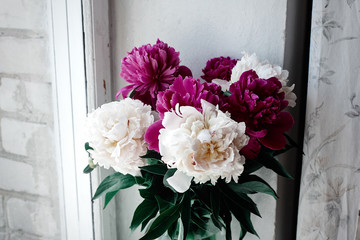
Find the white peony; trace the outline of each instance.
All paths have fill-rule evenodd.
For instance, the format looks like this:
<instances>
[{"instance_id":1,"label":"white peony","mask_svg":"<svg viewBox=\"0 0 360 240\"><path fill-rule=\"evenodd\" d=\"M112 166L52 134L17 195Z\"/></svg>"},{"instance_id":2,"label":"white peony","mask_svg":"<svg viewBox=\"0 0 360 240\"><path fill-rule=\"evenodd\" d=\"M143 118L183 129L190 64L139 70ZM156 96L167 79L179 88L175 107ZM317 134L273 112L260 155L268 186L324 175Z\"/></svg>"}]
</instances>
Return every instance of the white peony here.
<instances>
[{"instance_id":1,"label":"white peony","mask_svg":"<svg viewBox=\"0 0 360 240\"><path fill-rule=\"evenodd\" d=\"M86 120L87 140L94 150L90 152L94 162L108 169L110 167L124 174L130 174L136 176L140 175L140 171L139 167L145 165L145 160L138 157L145 154L147 150L147 145L144 140L144 134L148 127L153 123L154 119L151 113L151 107L148 105L144 105L141 101L127 98L118 102L111 102L103 105L88 115Z\"/></svg>"},{"instance_id":2,"label":"white peony","mask_svg":"<svg viewBox=\"0 0 360 240\"><path fill-rule=\"evenodd\" d=\"M254 70L260 78L269 79L267 78L276 77L280 81L282 85L281 91L285 92L285 100L289 101L289 106L293 107L296 106L296 95L292 92L295 86L294 83L291 87L287 86L288 81L288 75L289 75L288 71L284 70L278 65L273 65L267 62L260 62L255 53L250 55L247 53L243 53L243 57L240 59L232 70L231 80L229 82L222 80L215 79L214 82L220 85L223 90L228 90L231 84L238 81L241 75L246 71L250 70Z\"/></svg>"},{"instance_id":3,"label":"white peony","mask_svg":"<svg viewBox=\"0 0 360 240\"><path fill-rule=\"evenodd\" d=\"M164 128L160 130L159 141L159 148L162 159L169 167L174 168L190 177L193 177L196 183L204 183L210 180L213 186L220 177L229 182L233 179L237 182L238 178L244 170L245 157L238 152L247 144L249 139L245 134L245 122L239 123L231 119L228 113L224 113L212 104L202 100L202 105L203 113L201 113L191 106L183 106L172 112L166 112L162 123ZM170 178L168 182L176 189L176 182L172 183L173 178ZM178 177L182 184L186 181L183 175ZM189 180L186 187L180 187L182 192L186 190L190 185Z\"/></svg>"}]
</instances>

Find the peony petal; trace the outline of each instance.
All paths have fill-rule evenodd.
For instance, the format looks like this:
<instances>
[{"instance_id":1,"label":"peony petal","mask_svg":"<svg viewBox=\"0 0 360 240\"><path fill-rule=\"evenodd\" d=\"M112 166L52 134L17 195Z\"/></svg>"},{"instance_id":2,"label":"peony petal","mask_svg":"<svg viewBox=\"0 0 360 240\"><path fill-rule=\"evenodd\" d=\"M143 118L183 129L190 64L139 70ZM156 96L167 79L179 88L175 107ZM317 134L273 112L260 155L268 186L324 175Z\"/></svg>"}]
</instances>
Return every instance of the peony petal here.
<instances>
[{"instance_id":1,"label":"peony petal","mask_svg":"<svg viewBox=\"0 0 360 240\"><path fill-rule=\"evenodd\" d=\"M159 152L159 140L158 138L160 133L160 129L164 128L161 120L159 120L150 125L146 132L144 136L144 140L148 143L148 149L150 150L154 150L158 152Z\"/></svg>"},{"instance_id":2,"label":"peony petal","mask_svg":"<svg viewBox=\"0 0 360 240\"><path fill-rule=\"evenodd\" d=\"M255 137L250 137L249 143L244 147L241 149L240 154L246 157L246 159L255 159L258 155L261 149L261 145L260 144Z\"/></svg>"},{"instance_id":3,"label":"peony petal","mask_svg":"<svg viewBox=\"0 0 360 240\"><path fill-rule=\"evenodd\" d=\"M293 125L294 124L294 120L292 116L289 112L280 112L277 116L276 120L274 120L273 125L272 123L271 129L281 132L285 132L289 130Z\"/></svg>"},{"instance_id":4,"label":"peony petal","mask_svg":"<svg viewBox=\"0 0 360 240\"><path fill-rule=\"evenodd\" d=\"M267 130L265 129L257 131L254 131L248 128L246 129L246 133L252 137L258 138L262 138L262 137L266 136L267 132Z\"/></svg>"},{"instance_id":5,"label":"peony petal","mask_svg":"<svg viewBox=\"0 0 360 240\"><path fill-rule=\"evenodd\" d=\"M228 90L229 90L231 83L231 82L224 80L219 79L216 79L212 80L212 83L214 83L220 86L222 91L224 91L224 92Z\"/></svg>"},{"instance_id":6,"label":"peony petal","mask_svg":"<svg viewBox=\"0 0 360 240\"><path fill-rule=\"evenodd\" d=\"M178 52L173 48L161 41L157 41L157 43L153 45L148 44L134 49L125 57L121 60L121 70L120 75L126 82L131 83L130 87L123 88L118 92L117 97L121 95L124 97L134 88L137 92L135 99L139 99L145 103L151 105L154 110L158 92L166 90L176 76L178 76L178 70L180 61Z\"/></svg>"},{"instance_id":7,"label":"peony petal","mask_svg":"<svg viewBox=\"0 0 360 240\"><path fill-rule=\"evenodd\" d=\"M201 71L205 74L204 75L200 77L202 78L208 82L210 82L214 79L221 79L229 81L230 80L233 67L237 64L237 59L233 59L229 57L224 57L222 56L220 57L213 58L208 61L207 60L206 67Z\"/></svg>"},{"instance_id":8,"label":"peony petal","mask_svg":"<svg viewBox=\"0 0 360 240\"><path fill-rule=\"evenodd\" d=\"M121 94L123 98L126 98L128 94L134 87L133 85L129 85L127 86L126 86L122 88L118 91L116 95L116 99L118 99Z\"/></svg>"},{"instance_id":9,"label":"peony petal","mask_svg":"<svg viewBox=\"0 0 360 240\"><path fill-rule=\"evenodd\" d=\"M266 147L273 150L280 150L284 148L286 144L286 139L282 132L274 131L268 131L267 135L263 138L260 138L259 141Z\"/></svg>"},{"instance_id":10,"label":"peony petal","mask_svg":"<svg viewBox=\"0 0 360 240\"><path fill-rule=\"evenodd\" d=\"M192 71L187 67L183 65L181 65L180 67L179 65L178 71L179 75L183 77L183 78L188 77L192 77L193 75L192 76Z\"/></svg>"},{"instance_id":11,"label":"peony petal","mask_svg":"<svg viewBox=\"0 0 360 240\"><path fill-rule=\"evenodd\" d=\"M172 187L178 192L181 193L183 193L189 189L192 181L193 177L189 176L184 173L180 171L176 171L174 175L173 176L168 178L167 181L170 185Z\"/></svg>"}]
</instances>

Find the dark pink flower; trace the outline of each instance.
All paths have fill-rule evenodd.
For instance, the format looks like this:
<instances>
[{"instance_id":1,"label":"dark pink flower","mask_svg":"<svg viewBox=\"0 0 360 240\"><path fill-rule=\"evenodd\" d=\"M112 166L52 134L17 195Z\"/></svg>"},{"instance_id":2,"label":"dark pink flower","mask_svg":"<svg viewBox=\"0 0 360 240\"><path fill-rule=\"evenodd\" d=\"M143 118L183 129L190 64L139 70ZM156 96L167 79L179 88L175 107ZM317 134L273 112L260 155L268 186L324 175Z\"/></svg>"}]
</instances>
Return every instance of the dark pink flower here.
<instances>
[{"instance_id":1,"label":"dark pink flower","mask_svg":"<svg viewBox=\"0 0 360 240\"><path fill-rule=\"evenodd\" d=\"M259 152L260 154L261 146L258 141L257 138L250 136L249 143L240 150L240 154L246 157L246 159L254 159L258 156Z\"/></svg>"},{"instance_id":2,"label":"dark pink flower","mask_svg":"<svg viewBox=\"0 0 360 240\"><path fill-rule=\"evenodd\" d=\"M191 77L185 77L184 79L180 76L175 79L173 83L168 89L163 92L159 92L158 99L156 105L156 109L159 113L161 120L164 116L164 113L171 110L171 109L175 109L175 105L179 103L180 106L192 106L201 111L201 98L215 105L219 105L220 109L224 106L224 98L219 85L211 83L201 83L199 79L195 79Z\"/></svg>"},{"instance_id":3,"label":"dark pink flower","mask_svg":"<svg viewBox=\"0 0 360 240\"><path fill-rule=\"evenodd\" d=\"M250 70L243 73L240 77L239 81L233 83L230 87L231 96L229 96L228 101L229 106L227 110L231 113L231 117L238 122L245 122L247 127L246 131L249 136L258 139L258 141L268 148L275 150L281 149L286 145L286 140L283 133L291 128L294 122L294 121L290 113L281 111L289 104L284 98L284 92L279 92L282 86L280 81L274 77L267 79L263 79L259 78L255 71ZM256 142L253 142L253 149L256 149Z\"/></svg>"},{"instance_id":4,"label":"dark pink flower","mask_svg":"<svg viewBox=\"0 0 360 240\"><path fill-rule=\"evenodd\" d=\"M134 48L126 57L122 59L120 76L126 81L131 84L119 90L115 97L117 98L121 95L125 98L129 93L130 91L135 90L134 98L140 100L146 104L150 105L154 108L155 106L157 95L160 91L164 91L173 81L179 74L188 75L192 72L186 67L179 68L180 59L179 58L179 52L158 39L155 45L146 44L138 48Z\"/></svg>"},{"instance_id":5,"label":"dark pink flower","mask_svg":"<svg viewBox=\"0 0 360 240\"><path fill-rule=\"evenodd\" d=\"M236 59L232 59L229 57L217 57L219 58L214 58L207 61L206 67L202 70L204 74L205 75L201 76L202 78L208 82L210 82L214 79L220 79L229 81L230 80L233 67L236 65L237 61Z\"/></svg>"},{"instance_id":6,"label":"dark pink flower","mask_svg":"<svg viewBox=\"0 0 360 240\"><path fill-rule=\"evenodd\" d=\"M160 133L160 129L164 128L162 124L162 120L158 120L148 127L148 128L145 133L144 138L145 142L149 143L148 144L148 149L150 150L154 150L158 152L159 152L159 142L158 138Z\"/></svg>"}]
</instances>

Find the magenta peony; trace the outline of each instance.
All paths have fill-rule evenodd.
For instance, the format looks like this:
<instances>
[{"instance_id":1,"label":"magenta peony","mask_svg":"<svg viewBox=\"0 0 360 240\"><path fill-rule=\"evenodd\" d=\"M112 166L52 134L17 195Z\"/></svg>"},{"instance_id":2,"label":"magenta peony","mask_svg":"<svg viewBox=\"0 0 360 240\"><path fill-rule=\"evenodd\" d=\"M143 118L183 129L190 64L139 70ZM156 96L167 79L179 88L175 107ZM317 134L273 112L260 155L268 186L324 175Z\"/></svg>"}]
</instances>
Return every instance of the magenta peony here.
<instances>
[{"instance_id":1,"label":"magenta peony","mask_svg":"<svg viewBox=\"0 0 360 240\"><path fill-rule=\"evenodd\" d=\"M157 120L159 121L156 121L151 125L149 127L146 131L144 137L145 142L148 143L148 149L150 150L154 150L158 152L159 152L159 142L158 138L160 133L160 129L164 128L164 126L162 124L162 120Z\"/></svg>"},{"instance_id":2,"label":"magenta peony","mask_svg":"<svg viewBox=\"0 0 360 240\"><path fill-rule=\"evenodd\" d=\"M201 104L201 98L215 105L219 105L221 110L223 106L224 99L223 95L221 91L221 87L216 84L210 83L201 83L199 79L195 79L191 77L185 77L184 79L180 76L174 80L172 85L165 91L159 93L158 98L156 105L156 109L159 113L160 118L163 119L164 113L170 111L171 109L175 109L176 104L179 103L179 106L193 106L202 113Z\"/></svg>"},{"instance_id":3,"label":"magenta peony","mask_svg":"<svg viewBox=\"0 0 360 240\"><path fill-rule=\"evenodd\" d=\"M237 61L236 59L232 59L229 57L219 57L217 58L213 58L208 61L207 62L206 67L202 70L204 74L205 75L201 76L202 78L208 82L210 82L214 79L220 79L229 81L231 78L232 70L235 65L236 65Z\"/></svg>"},{"instance_id":4,"label":"magenta peony","mask_svg":"<svg viewBox=\"0 0 360 240\"><path fill-rule=\"evenodd\" d=\"M273 77L268 79L263 79L259 78L255 71L250 70L243 73L240 77L239 81L233 83L230 87L231 96L229 96L228 101L229 104L228 109L233 119L239 122L245 122L247 127L246 131L249 136L255 139L251 139L251 145L245 150L249 153L257 152L260 150L256 139L261 143L266 147L275 150L282 149L286 144L286 140L283 134L286 131L290 129L294 122L294 121L290 113L281 111L288 105L288 101L284 100L285 95L284 92L279 92L282 86L281 82L277 78Z\"/></svg>"},{"instance_id":5,"label":"magenta peony","mask_svg":"<svg viewBox=\"0 0 360 240\"><path fill-rule=\"evenodd\" d=\"M240 154L246 157L246 159L255 159L258 155L260 153L261 147L256 137L250 136L250 138L248 144L241 149ZM145 140L146 142L146 139Z\"/></svg>"},{"instance_id":6,"label":"magenta peony","mask_svg":"<svg viewBox=\"0 0 360 240\"><path fill-rule=\"evenodd\" d=\"M131 84L120 89L116 96L117 99L121 95L125 98L129 93L130 91L135 90L134 98L140 100L144 103L150 105L155 108L156 99L159 92L168 88L172 83L175 77L179 75L191 75L191 71L187 67L179 66L180 61L178 52L173 48L158 39L155 45L146 44L138 48L134 48L126 57L122 59L120 76L126 81Z\"/></svg>"}]
</instances>

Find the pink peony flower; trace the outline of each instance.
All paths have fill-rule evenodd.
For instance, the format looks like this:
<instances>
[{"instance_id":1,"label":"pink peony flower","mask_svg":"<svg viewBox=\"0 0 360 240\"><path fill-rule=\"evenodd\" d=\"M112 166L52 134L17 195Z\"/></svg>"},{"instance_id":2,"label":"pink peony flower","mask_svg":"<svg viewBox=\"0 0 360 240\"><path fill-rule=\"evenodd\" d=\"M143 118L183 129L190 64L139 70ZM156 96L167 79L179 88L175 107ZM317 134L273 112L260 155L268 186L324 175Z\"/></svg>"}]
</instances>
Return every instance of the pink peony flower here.
<instances>
[{"instance_id":1,"label":"pink peony flower","mask_svg":"<svg viewBox=\"0 0 360 240\"><path fill-rule=\"evenodd\" d=\"M261 146L258 141L256 137L251 136L249 140L248 144L241 149L240 154L246 157L246 159L254 159L258 156L259 152L260 154Z\"/></svg>"},{"instance_id":2,"label":"pink peony flower","mask_svg":"<svg viewBox=\"0 0 360 240\"><path fill-rule=\"evenodd\" d=\"M148 128L145 133L144 138L145 142L148 143L148 149L150 150L154 150L158 152L159 152L159 140L158 138L160 133L160 129L164 128L164 126L162 124L162 120L157 120L159 121L155 121L152 125L151 124Z\"/></svg>"},{"instance_id":3,"label":"pink peony flower","mask_svg":"<svg viewBox=\"0 0 360 240\"><path fill-rule=\"evenodd\" d=\"M210 83L201 83L199 79L195 79L191 77L185 77L184 79L180 76L175 79L173 83L168 89L163 92L159 92L158 99L156 105L156 109L159 113L160 118L163 119L164 113L176 108L175 107L178 102L180 106L193 106L202 113L201 104L201 98L215 105L219 105L220 109L224 106L224 99L223 95L221 91L221 87L216 84Z\"/></svg>"},{"instance_id":4,"label":"pink peony flower","mask_svg":"<svg viewBox=\"0 0 360 240\"><path fill-rule=\"evenodd\" d=\"M282 86L281 82L277 78L273 77L268 79L263 79L259 78L255 71L250 70L245 72L241 75L239 80L230 86L230 91L232 94L228 99L229 106L228 109L233 119L239 122L245 122L247 127L246 131L249 136L256 139L265 146L271 149L276 150L282 149L286 144L286 140L283 133L291 128L294 122L294 121L290 113L281 111L288 106L288 101L284 100L285 94L284 92L279 92ZM244 150L257 153L259 149L258 142L253 139L248 149Z\"/></svg>"},{"instance_id":5,"label":"pink peony flower","mask_svg":"<svg viewBox=\"0 0 360 240\"><path fill-rule=\"evenodd\" d=\"M217 57L219 58L214 58L207 61L206 67L202 70L204 74L205 75L201 76L202 78L208 82L210 82L214 79L220 79L229 81L231 78L232 70L235 65L236 65L237 61L236 59L232 59L229 57Z\"/></svg>"},{"instance_id":6,"label":"pink peony flower","mask_svg":"<svg viewBox=\"0 0 360 240\"><path fill-rule=\"evenodd\" d=\"M180 71L179 70L180 65L179 52L158 39L155 45L146 44L138 48L134 48L126 57L122 59L120 76L131 85L121 88L116 95L116 99L121 95L125 98L129 93L130 91L135 90L134 98L141 100L143 103L151 105L154 109L156 101L157 94L162 91L168 88L168 87L179 74L187 75L191 75L191 71L187 67L181 66Z\"/></svg>"},{"instance_id":7,"label":"pink peony flower","mask_svg":"<svg viewBox=\"0 0 360 240\"><path fill-rule=\"evenodd\" d=\"M184 79L180 76L175 79L173 83L168 89L164 91L159 93L156 105L156 109L158 112L161 119L163 119L165 113L170 111L175 110L177 103L179 106L192 106L202 113L202 109L201 100L203 99L215 105L219 105L220 109L221 108L225 107L223 95L221 91L221 87L216 84L210 83L201 83L199 79L195 79L191 77L185 77ZM159 139L158 141L159 132L163 127L162 120L160 120L153 123L147 130L145 134L145 140L149 145L149 149L159 151Z\"/></svg>"}]
</instances>

